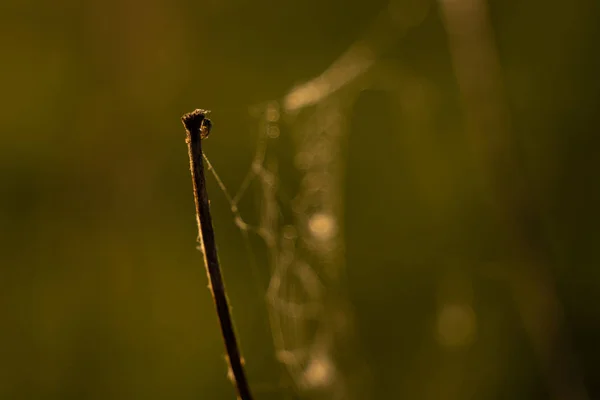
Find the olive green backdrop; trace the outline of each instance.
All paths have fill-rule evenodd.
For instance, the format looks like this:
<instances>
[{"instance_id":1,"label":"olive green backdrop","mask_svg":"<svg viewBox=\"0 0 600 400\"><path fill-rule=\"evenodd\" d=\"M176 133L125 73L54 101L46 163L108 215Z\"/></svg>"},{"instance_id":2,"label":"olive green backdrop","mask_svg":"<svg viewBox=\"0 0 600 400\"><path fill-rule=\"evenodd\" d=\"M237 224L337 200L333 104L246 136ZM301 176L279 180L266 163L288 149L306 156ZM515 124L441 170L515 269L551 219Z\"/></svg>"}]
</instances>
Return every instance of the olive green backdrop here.
<instances>
[{"instance_id":1,"label":"olive green backdrop","mask_svg":"<svg viewBox=\"0 0 600 400\"><path fill-rule=\"evenodd\" d=\"M83 0L45 1L1 0L0 15L0 399L234 399L234 392L227 378L222 344L200 254L195 249L196 229L181 115L198 107L211 109L215 129L204 149L228 186L237 187L250 165L256 140L256 122L248 113L249 106L281 97L294 85L318 75L363 34L386 1L247 1ZM488 2L502 72L519 177L525 180L537 218L533 235L545 262L532 269L515 251L501 217L487 206L485 192L475 183L478 167L469 164L463 130L463 107L438 6L432 3L428 16L380 56L425 79L435 89L436 107L428 119L426 145L410 122L411 107L399 110L384 91L364 91L351 112L345 151L347 166L345 188L347 264L342 285L354 315L354 352L362 365L369 399L568 399L564 388L585 387L589 398L599 398L600 270L600 152L599 5L595 0L551 1L492 1ZM256 399L284 397L272 389L280 380L267 327L264 294L249 276L248 257L226 201L213 179L209 180L216 231L227 287ZM464 291L452 286L451 296L468 301L476 315L477 335L467 350L443 350L432 333L445 282L467 282ZM543 322L560 320L559 340ZM557 298L561 304L536 308ZM538 316L536 310L547 310L552 317ZM415 5L402 1L405 11Z\"/></svg>"}]
</instances>

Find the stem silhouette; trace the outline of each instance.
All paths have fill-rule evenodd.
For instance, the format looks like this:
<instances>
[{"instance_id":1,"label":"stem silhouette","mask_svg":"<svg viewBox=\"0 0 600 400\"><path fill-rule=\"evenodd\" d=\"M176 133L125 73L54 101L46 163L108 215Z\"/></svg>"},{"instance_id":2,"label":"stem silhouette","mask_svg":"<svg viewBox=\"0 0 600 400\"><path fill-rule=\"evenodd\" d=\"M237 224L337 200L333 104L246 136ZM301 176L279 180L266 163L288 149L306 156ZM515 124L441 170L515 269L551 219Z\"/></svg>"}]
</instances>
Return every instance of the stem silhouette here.
<instances>
[{"instance_id":1,"label":"stem silhouette","mask_svg":"<svg viewBox=\"0 0 600 400\"><path fill-rule=\"evenodd\" d=\"M201 141L209 135L212 125L211 121L206 117L207 110L196 109L195 111L186 114L181 118L187 133L186 141L188 148L199 236L209 282L209 286L214 300L222 334L227 352L227 358L236 388L240 400L253 400L243 366L243 362L237 342L222 276L219 263L213 227L205 181L202 146Z\"/></svg>"}]
</instances>

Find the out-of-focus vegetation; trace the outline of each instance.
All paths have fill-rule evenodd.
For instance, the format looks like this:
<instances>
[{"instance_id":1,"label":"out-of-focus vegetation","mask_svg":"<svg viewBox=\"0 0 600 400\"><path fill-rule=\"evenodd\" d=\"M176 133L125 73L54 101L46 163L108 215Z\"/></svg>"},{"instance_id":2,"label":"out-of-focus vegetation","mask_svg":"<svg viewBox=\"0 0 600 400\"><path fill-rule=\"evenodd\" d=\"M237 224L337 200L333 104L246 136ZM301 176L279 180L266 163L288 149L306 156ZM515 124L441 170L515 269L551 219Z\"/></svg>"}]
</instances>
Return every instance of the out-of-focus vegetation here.
<instances>
[{"instance_id":1,"label":"out-of-focus vegetation","mask_svg":"<svg viewBox=\"0 0 600 400\"><path fill-rule=\"evenodd\" d=\"M199 253L195 249L196 230L181 115L197 107L211 108L214 130L204 149L226 183L236 188L251 165L256 123L248 114L249 106L283 96L293 85L318 75L363 33L387 1L242 1L88 0L52 2L1 0L0 11L0 399L160 399L235 398L227 376L221 340ZM472 158L465 132L465 107L439 5L433 2L426 17L379 56L420 80L404 92L403 108L381 91L369 90L358 98L348 126L345 219L347 259L343 284L354 314L355 348L370 398L451 399L559 399L600 397L600 352L595 341L600 333L600 252L600 154L599 3L594 0L552 1L488 1L503 90L510 121L506 130L528 199L527 218L518 215L520 238L505 221L510 218L490 205L499 194L484 188L489 177ZM220 254L235 319L256 398L282 398L272 389L280 379L267 329L264 298L251 277L241 235L233 223L228 204L212 179L209 183ZM398 1L397 12L409 12L420 1Z\"/></svg>"}]
</instances>

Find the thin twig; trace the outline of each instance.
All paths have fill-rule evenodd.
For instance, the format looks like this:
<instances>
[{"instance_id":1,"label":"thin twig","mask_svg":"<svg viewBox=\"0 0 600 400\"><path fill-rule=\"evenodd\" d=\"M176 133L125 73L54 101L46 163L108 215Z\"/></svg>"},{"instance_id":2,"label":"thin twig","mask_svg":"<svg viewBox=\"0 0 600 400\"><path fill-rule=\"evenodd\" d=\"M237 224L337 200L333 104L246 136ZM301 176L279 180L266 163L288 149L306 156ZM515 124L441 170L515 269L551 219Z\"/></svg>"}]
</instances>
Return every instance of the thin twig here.
<instances>
[{"instance_id":1,"label":"thin twig","mask_svg":"<svg viewBox=\"0 0 600 400\"><path fill-rule=\"evenodd\" d=\"M182 120L187 133L186 141L188 148L199 235L209 282L209 286L214 300L223 338L225 343L229 364L240 400L253 400L244 370L242 360L236 338L218 259L215 238L210 211L208 195L206 190L201 140L207 137L210 132L211 126L210 120L206 118L207 111L198 109L183 116Z\"/></svg>"}]
</instances>

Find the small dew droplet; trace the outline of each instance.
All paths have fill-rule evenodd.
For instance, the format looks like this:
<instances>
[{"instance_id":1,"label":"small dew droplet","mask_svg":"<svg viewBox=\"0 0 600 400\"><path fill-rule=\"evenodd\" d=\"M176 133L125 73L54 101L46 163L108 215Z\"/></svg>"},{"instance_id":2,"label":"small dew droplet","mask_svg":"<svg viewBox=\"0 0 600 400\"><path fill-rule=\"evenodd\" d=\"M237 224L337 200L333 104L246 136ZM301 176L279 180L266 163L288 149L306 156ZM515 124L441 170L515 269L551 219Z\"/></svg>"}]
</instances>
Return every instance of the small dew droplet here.
<instances>
[{"instance_id":1,"label":"small dew droplet","mask_svg":"<svg viewBox=\"0 0 600 400\"><path fill-rule=\"evenodd\" d=\"M437 338L439 343L444 346L451 348L462 347L468 345L474 340L476 333L476 317L472 308L466 304L444 304L439 312L437 319Z\"/></svg>"},{"instance_id":2,"label":"small dew droplet","mask_svg":"<svg viewBox=\"0 0 600 400\"><path fill-rule=\"evenodd\" d=\"M337 226L335 218L331 214L325 213L315 213L309 220L308 225L311 232L315 237L321 240L328 240L332 238L337 232Z\"/></svg>"},{"instance_id":3,"label":"small dew droplet","mask_svg":"<svg viewBox=\"0 0 600 400\"><path fill-rule=\"evenodd\" d=\"M272 122L276 122L278 121L280 116L278 103L274 102L272 102L268 104L266 112L266 117L267 121Z\"/></svg>"},{"instance_id":4,"label":"small dew droplet","mask_svg":"<svg viewBox=\"0 0 600 400\"><path fill-rule=\"evenodd\" d=\"M267 133L268 137L273 139L278 138L280 134L280 130L278 126L274 125L268 128Z\"/></svg>"}]
</instances>

